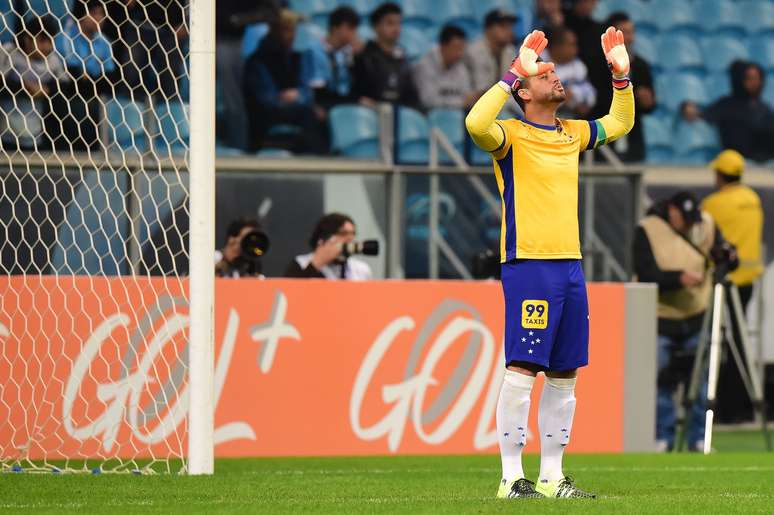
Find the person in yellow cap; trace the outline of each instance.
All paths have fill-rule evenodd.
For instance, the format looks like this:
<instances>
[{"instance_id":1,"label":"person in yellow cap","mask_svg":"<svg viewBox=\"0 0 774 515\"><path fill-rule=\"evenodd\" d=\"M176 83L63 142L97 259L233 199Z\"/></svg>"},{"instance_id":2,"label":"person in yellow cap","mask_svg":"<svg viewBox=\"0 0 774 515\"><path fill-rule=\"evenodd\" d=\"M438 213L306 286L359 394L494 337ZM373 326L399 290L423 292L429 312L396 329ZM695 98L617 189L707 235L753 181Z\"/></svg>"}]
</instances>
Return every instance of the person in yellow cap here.
<instances>
[{"instance_id":1,"label":"person in yellow cap","mask_svg":"<svg viewBox=\"0 0 774 515\"><path fill-rule=\"evenodd\" d=\"M753 283L763 272L761 252L763 228L763 213L759 196L755 191L741 182L745 164L744 158L738 151L728 149L722 152L708 165L715 173L717 190L705 198L702 203L702 209L713 217L725 238L736 247L739 260L739 267L727 276L738 287L743 309L745 311L753 291ZM752 415L752 407L748 400L741 378L734 362L729 359L721 367L717 400L718 408L717 419L724 423L732 423L750 419ZM735 340L739 342L739 335L735 330Z\"/></svg>"}]
</instances>

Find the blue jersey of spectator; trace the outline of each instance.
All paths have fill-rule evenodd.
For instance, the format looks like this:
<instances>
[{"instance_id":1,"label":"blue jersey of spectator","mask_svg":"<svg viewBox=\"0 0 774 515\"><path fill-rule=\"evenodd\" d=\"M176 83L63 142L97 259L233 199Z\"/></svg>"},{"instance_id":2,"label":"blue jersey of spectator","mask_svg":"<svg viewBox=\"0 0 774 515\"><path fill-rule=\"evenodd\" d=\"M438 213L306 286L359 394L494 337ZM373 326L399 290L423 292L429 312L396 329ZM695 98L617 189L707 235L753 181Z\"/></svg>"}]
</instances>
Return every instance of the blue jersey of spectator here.
<instances>
[{"instance_id":1,"label":"blue jersey of spectator","mask_svg":"<svg viewBox=\"0 0 774 515\"><path fill-rule=\"evenodd\" d=\"M68 69L75 70L82 70L91 77L95 78L103 76L114 71L115 67L110 42L98 29L88 36L82 29L83 22L71 20L66 25L63 31L55 37L56 48L62 57Z\"/></svg>"},{"instance_id":2,"label":"blue jersey of spectator","mask_svg":"<svg viewBox=\"0 0 774 515\"><path fill-rule=\"evenodd\" d=\"M351 89L351 68L353 61L353 51L351 46L335 49L331 48L326 42L322 41L318 45L314 45L309 49L312 55L314 68L313 77L315 81L323 85L327 89L333 92L340 97L347 97Z\"/></svg>"}]
</instances>

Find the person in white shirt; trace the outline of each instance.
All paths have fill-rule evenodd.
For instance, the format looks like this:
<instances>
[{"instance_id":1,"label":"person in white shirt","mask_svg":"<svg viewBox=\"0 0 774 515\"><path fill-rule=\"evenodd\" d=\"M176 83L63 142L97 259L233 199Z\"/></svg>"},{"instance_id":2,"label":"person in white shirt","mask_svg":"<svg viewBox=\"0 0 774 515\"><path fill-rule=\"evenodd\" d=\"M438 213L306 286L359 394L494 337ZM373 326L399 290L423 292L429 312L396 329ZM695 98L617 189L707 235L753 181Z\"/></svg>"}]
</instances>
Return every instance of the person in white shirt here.
<instances>
[{"instance_id":1,"label":"person in white shirt","mask_svg":"<svg viewBox=\"0 0 774 515\"><path fill-rule=\"evenodd\" d=\"M314 250L309 253L296 256L287 268L285 276L296 278L322 278L332 280L338 279L359 281L372 279L372 272L368 264L358 259L346 256L343 251L345 244L355 241L356 231L354 222L349 216L339 213L331 213L322 217L318 222L310 238L310 247Z\"/></svg>"},{"instance_id":2,"label":"person in white shirt","mask_svg":"<svg viewBox=\"0 0 774 515\"><path fill-rule=\"evenodd\" d=\"M558 111L558 116L566 118L583 118L587 117L596 101L596 91L588 79L588 69L578 56L578 39L573 31L565 27L553 28L548 37L549 45L543 60L555 63L555 72L562 82L568 98Z\"/></svg>"},{"instance_id":3,"label":"person in white shirt","mask_svg":"<svg viewBox=\"0 0 774 515\"><path fill-rule=\"evenodd\" d=\"M469 72L463 61L467 44L465 32L457 26L447 25L442 28L439 37L439 44L424 56L414 69L414 79L421 103L425 109L440 108L453 108L460 109L470 107L478 97L474 90Z\"/></svg>"}]
</instances>

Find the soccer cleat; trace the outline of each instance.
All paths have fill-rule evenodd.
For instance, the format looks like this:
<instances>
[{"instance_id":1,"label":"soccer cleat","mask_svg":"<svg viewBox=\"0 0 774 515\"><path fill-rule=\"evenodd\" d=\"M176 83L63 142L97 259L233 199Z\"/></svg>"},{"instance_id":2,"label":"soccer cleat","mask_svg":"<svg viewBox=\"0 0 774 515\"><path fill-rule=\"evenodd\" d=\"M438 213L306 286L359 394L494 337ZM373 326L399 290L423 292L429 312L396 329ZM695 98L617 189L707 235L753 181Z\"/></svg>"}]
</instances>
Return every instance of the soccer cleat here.
<instances>
[{"instance_id":1,"label":"soccer cleat","mask_svg":"<svg viewBox=\"0 0 774 515\"><path fill-rule=\"evenodd\" d=\"M581 490L575 486L571 477L567 476L564 479L555 481L539 481L536 487L536 491L546 497L553 498L596 498L595 494Z\"/></svg>"},{"instance_id":2,"label":"soccer cleat","mask_svg":"<svg viewBox=\"0 0 774 515\"><path fill-rule=\"evenodd\" d=\"M524 478L513 481L508 481L504 479L501 482L497 494L497 498L542 498L544 496L535 490L535 483Z\"/></svg>"}]
</instances>

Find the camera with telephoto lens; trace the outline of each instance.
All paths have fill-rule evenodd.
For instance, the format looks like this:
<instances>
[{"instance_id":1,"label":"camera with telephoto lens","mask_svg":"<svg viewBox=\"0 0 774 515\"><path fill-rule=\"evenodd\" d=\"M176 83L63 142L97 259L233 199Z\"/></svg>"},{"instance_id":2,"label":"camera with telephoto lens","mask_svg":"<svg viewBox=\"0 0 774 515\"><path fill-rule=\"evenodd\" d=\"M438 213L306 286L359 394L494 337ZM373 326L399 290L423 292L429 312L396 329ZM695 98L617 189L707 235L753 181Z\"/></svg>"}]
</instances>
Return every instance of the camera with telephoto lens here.
<instances>
[{"instance_id":1,"label":"camera with telephoto lens","mask_svg":"<svg viewBox=\"0 0 774 515\"><path fill-rule=\"evenodd\" d=\"M240 276L256 276L261 274L262 270L262 258L268 251L270 247L270 240L267 234L260 230L256 229L245 234L240 243L241 253L235 265L239 272Z\"/></svg>"},{"instance_id":2,"label":"camera with telephoto lens","mask_svg":"<svg viewBox=\"0 0 774 515\"><path fill-rule=\"evenodd\" d=\"M739 263L735 247L726 241L721 245L715 245L710 251L710 256L715 265L714 276L715 282L722 282L728 273L736 269Z\"/></svg>"},{"instance_id":3,"label":"camera with telephoto lens","mask_svg":"<svg viewBox=\"0 0 774 515\"><path fill-rule=\"evenodd\" d=\"M359 254L370 256L376 256L379 252L379 242L376 240L365 240L361 242L355 241L343 244L342 255L345 259L352 255Z\"/></svg>"}]
</instances>

